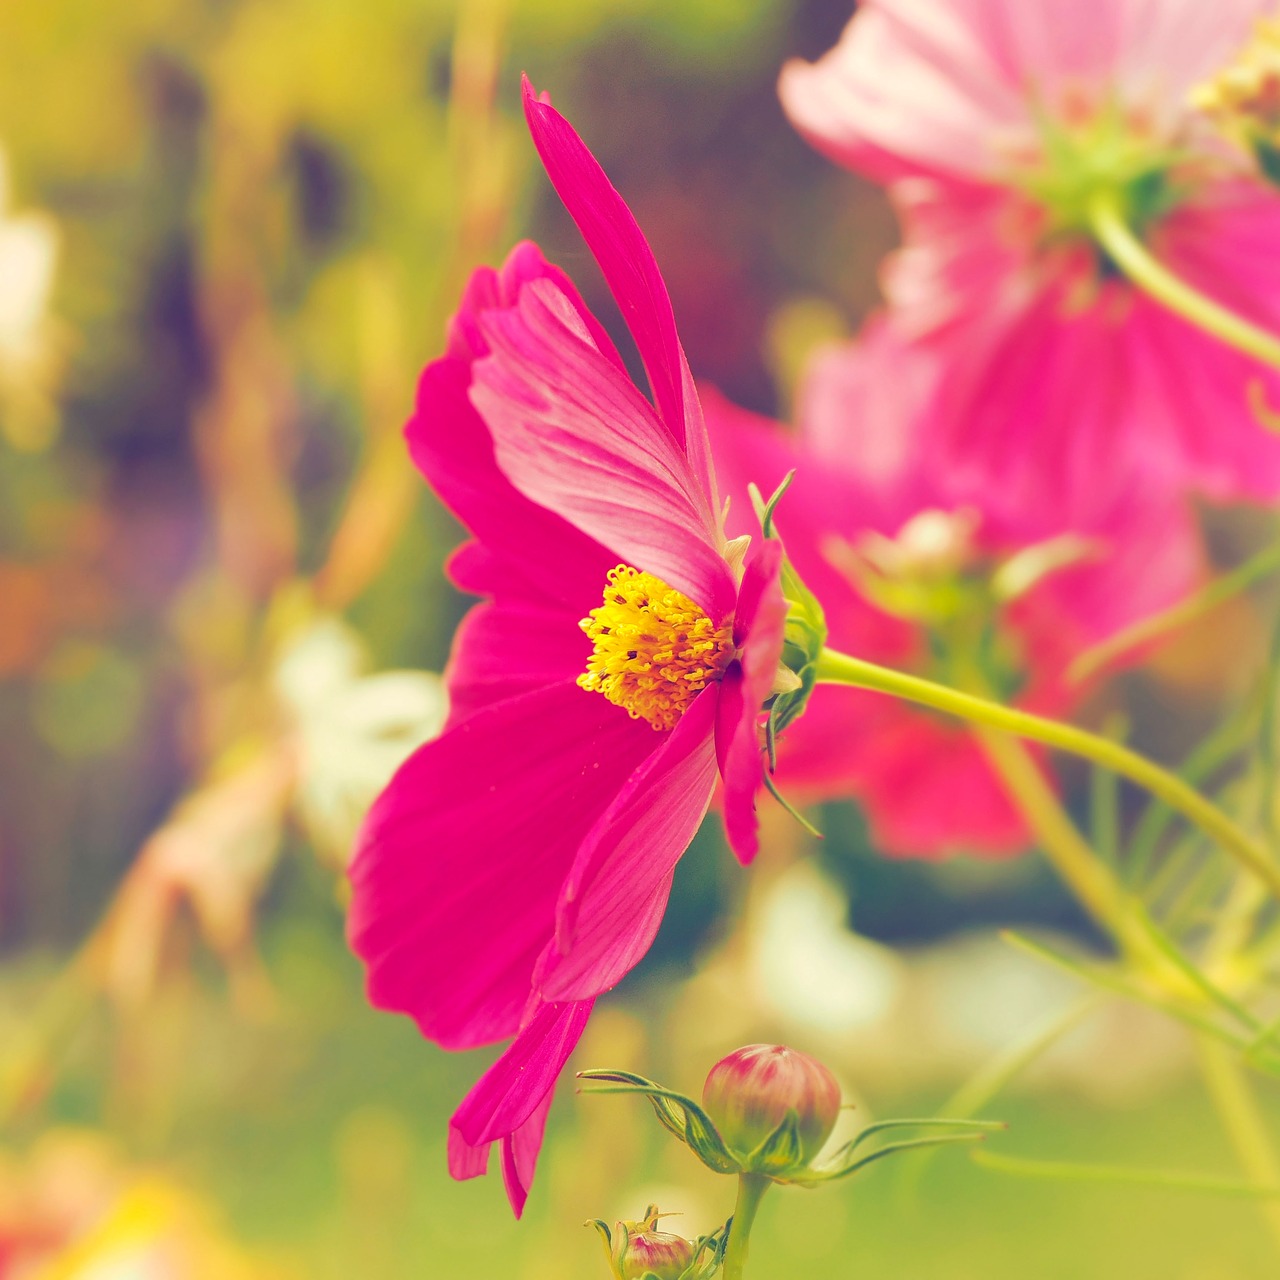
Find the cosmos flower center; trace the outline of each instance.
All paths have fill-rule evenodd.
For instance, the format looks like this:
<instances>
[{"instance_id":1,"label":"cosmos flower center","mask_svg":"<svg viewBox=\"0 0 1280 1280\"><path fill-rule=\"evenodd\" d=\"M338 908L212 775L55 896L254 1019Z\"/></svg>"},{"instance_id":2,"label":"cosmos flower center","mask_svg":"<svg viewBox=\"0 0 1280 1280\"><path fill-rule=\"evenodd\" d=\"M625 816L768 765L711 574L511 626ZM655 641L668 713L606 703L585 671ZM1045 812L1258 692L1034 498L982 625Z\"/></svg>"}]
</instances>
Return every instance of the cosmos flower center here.
<instances>
[{"instance_id":1,"label":"cosmos flower center","mask_svg":"<svg viewBox=\"0 0 1280 1280\"><path fill-rule=\"evenodd\" d=\"M609 571L601 604L579 623L594 645L586 670L576 681L581 688L603 694L609 701L625 709L633 719L644 719L657 731L671 730L700 691L723 676L735 653L731 624L717 627L696 603L655 576L623 564Z\"/></svg>"}]
</instances>

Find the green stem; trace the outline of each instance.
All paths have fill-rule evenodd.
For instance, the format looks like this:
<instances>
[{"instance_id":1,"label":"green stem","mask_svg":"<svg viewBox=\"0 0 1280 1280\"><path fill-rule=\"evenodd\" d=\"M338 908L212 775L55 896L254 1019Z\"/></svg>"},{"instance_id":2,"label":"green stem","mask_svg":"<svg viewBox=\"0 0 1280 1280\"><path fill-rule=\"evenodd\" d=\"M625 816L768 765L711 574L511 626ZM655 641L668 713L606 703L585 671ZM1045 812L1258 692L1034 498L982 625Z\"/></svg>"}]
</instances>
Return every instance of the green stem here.
<instances>
[{"instance_id":1,"label":"green stem","mask_svg":"<svg viewBox=\"0 0 1280 1280\"><path fill-rule=\"evenodd\" d=\"M739 1176L738 1191L728 1243L723 1262L722 1280L741 1280L747 1260L750 1234L761 1200L771 1184L771 1179L759 1174L744 1173Z\"/></svg>"},{"instance_id":2,"label":"green stem","mask_svg":"<svg viewBox=\"0 0 1280 1280\"><path fill-rule=\"evenodd\" d=\"M1117 192L1100 188L1090 199L1087 214L1092 231L1111 259L1137 287L1173 312L1232 347L1280 370L1280 339L1205 296L1170 271L1154 257L1126 222Z\"/></svg>"},{"instance_id":3,"label":"green stem","mask_svg":"<svg viewBox=\"0 0 1280 1280\"><path fill-rule=\"evenodd\" d=\"M1063 809L1037 765L1020 741L980 725L975 731L985 755L1050 863L1097 923L1123 945L1137 943L1139 935L1123 889L1106 864L1098 858Z\"/></svg>"},{"instance_id":4,"label":"green stem","mask_svg":"<svg viewBox=\"0 0 1280 1280\"><path fill-rule=\"evenodd\" d=\"M1219 808L1176 775L1121 744L1074 726L1012 708L917 677L830 650L824 650L818 661L817 682L850 685L893 695L955 716L966 721L1039 742L1095 762L1141 786L1189 819L1267 886L1273 895L1280 899L1280 866L1273 862L1265 849ZM1100 903L1100 895L1094 891L1093 898Z\"/></svg>"}]
</instances>

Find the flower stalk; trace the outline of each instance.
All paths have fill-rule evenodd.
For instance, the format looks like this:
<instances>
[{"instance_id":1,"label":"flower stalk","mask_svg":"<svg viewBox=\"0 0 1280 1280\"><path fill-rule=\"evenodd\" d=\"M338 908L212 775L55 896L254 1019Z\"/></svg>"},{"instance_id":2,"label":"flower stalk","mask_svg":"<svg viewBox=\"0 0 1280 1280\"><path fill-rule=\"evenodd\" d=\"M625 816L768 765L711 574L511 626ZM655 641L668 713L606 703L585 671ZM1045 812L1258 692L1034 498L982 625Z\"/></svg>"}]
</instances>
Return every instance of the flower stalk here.
<instances>
[{"instance_id":1,"label":"flower stalk","mask_svg":"<svg viewBox=\"0 0 1280 1280\"><path fill-rule=\"evenodd\" d=\"M1090 228L1100 245L1131 282L1148 295L1201 330L1218 338L1228 345L1280 371L1280 338L1253 324L1203 294L1170 271L1148 249L1126 221L1117 193L1112 189L1100 188L1091 195L1087 207L1087 216Z\"/></svg>"},{"instance_id":2,"label":"flower stalk","mask_svg":"<svg viewBox=\"0 0 1280 1280\"><path fill-rule=\"evenodd\" d=\"M748 1255L750 1233L761 1202L772 1180L763 1174L743 1173L739 1177L737 1197L729 1231L728 1243L724 1258L722 1273L723 1280L742 1280Z\"/></svg>"},{"instance_id":3,"label":"flower stalk","mask_svg":"<svg viewBox=\"0 0 1280 1280\"><path fill-rule=\"evenodd\" d=\"M1092 761L1143 787L1200 828L1268 888L1272 895L1280 899L1280 867L1271 858L1264 847L1217 806L1177 776L1124 745L1074 726L1013 708L917 677L827 649L818 662L817 683L843 684L890 694L946 713L980 726L1039 742ZM1094 885L1088 892L1102 908L1102 889Z\"/></svg>"}]
</instances>

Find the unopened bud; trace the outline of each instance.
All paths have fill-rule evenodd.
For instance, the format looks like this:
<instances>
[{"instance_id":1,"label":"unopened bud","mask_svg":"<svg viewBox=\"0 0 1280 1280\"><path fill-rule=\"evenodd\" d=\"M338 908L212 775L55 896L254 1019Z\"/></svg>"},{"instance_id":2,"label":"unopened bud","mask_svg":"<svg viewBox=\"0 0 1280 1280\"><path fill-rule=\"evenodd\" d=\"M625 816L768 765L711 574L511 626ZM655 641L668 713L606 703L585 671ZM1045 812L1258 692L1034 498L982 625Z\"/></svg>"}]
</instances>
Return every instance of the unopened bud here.
<instances>
[{"instance_id":1,"label":"unopened bud","mask_svg":"<svg viewBox=\"0 0 1280 1280\"><path fill-rule=\"evenodd\" d=\"M604 1222L596 1220L593 1224L600 1233L609 1257L611 1269L616 1280L645 1280L646 1276L658 1280L681 1280L690 1272L699 1252L699 1245L675 1234L658 1230L657 1225L661 1216L656 1205L649 1205L642 1221L617 1221L611 1231Z\"/></svg>"},{"instance_id":2,"label":"unopened bud","mask_svg":"<svg viewBox=\"0 0 1280 1280\"><path fill-rule=\"evenodd\" d=\"M841 1105L841 1089L830 1071L814 1059L781 1045L750 1045L729 1054L710 1070L703 1091L703 1105L729 1149L745 1161L785 1127L794 1133L786 1167L799 1167L811 1163L833 1130Z\"/></svg>"}]
</instances>

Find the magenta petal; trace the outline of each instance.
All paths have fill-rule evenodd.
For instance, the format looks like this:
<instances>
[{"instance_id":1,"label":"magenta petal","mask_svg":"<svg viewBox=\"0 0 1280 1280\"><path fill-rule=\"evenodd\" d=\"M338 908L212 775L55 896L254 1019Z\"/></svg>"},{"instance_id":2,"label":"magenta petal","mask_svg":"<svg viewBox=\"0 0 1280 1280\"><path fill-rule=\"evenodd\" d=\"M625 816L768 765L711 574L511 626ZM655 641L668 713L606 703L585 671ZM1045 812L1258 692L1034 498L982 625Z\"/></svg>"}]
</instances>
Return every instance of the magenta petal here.
<instances>
[{"instance_id":1,"label":"magenta petal","mask_svg":"<svg viewBox=\"0 0 1280 1280\"><path fill-rule=\"evenodd\" d=\"M608 335L587 307L569 276L557 267L547 262L538 246L531 241L522 241L513 248L500 270L481 266L473 272L465 288L457 311L451 319L448 328L446 354L470 362L481 358L489 351L478 318L486 311L507 309L515 305L520 292L525 285L539 279L549 279L572 303L591 335L595 345L619 368L625 370L625 365Z\"/></svg>"},{"instance_id":2,"label":"magenta petal","mask_svg":"<svg viewBox=\"0 0 1280 1280\"><path fill-rule=\"evenodd\" d=\"M741 686L735 694L736 716L732 724L722 716L716 726L717 749L724 782L724 820L729 844L742 864L750 863L758 849L755 797L762 780L763 759L761 749L762 706L772 691L782 653L787 610L779 579L783 546L774 539L756 543L748 553L735 616L734 639L740 647Z\"/></svg>"},{"instance_id":3,"label":"magenta petal","mask_svg":"<svg viewBox=\"0 0 1280 1280\"><path fill-rule=\"evenodd\" d=\"M522 1215L533 1179L554 1094L551 1089L528 1118L512 1133L502 1140L502 1166L504 1186L515 1217L519 1219Z\"/></svg>"},{"instance_id":4,"label":"magenta petal","mask_svg":"<svg viewBox=\"0 0 1280 1280\"><path fill-rule=\"evenodd\" d=\"M427 1036L446 1048L465 1048L503 1038L517 1031L529 998L534 964L554 931L556 904L582 841L640 763L662 740L646 722L633 720L606 700L567 681L479 711L418 751L401 768L366 818L350 873L353 890L349 927L350 943L368 966L368 993L374 1005L410 1013Z\"/></svg>"},{"instance_id":5,"label":"magenta petal","mask_svg":"<svg viewBox=\"0 0 1280 1280\"><path fill-rule=\"evenodd\" d=\"M583 1033L592 1008L591 1000L540 1006L512 1044L476 1084L455 1113L450 1123L449 1158L451 1175L460 1179L478 1176L487 1170L488 1144L502 1139L504 1147L504 1178L514 1213L520 1217L532 1177L556 1080Z\"/></svg>"},{"instance_id":6,"label":"magenta petal","mask_svg":"<svg viewBox=\"0 0 1280 1280\"><path fill-rule=\"evenodd\" d=\"M561 1000L595 995L617 983L645 954L660 924L676 862L686 849L708 808L716 780L713 734L716 692L707 689L696 698L661 747L638 768L582 844L558 906L556 939L540 962L535 979L544 998Z\"/></svg>"},{"instance_id":7,"label":"magenta petal","mask_svg":"<svg viewBox=\"0 0 1280 1280\"><path fill-rule=\"evenodd\" d=\"M469 400L473 365L448 355L426 367L420 380L416 409L405 430L412 458L447 506L485 548L485 573L474 571L458 584L480 595L494 590L493 577L523 583L525 591L565 603L595 599L614 560L604 549L557 514L546 510L519 493L496 464L492 436Z\"/></svg>"},{"instance_id":8,"label":"magenta petal","mask_svg":"<svg viewBox=\"0 0 1280 1280\"><path fill-rule=\"evenodd\" d=\"M571 125L549 103L539 101L526 77L523 84L525 114L531 135L551 181L597 261L630 330L645 365L661 419L688 456L712 508L716 502L709 461L709 448L676 327L668 292L651 249L627 205Z\"/></svg>"},{"instance_id":9,"label":"magenta petal","mask_svg":"<svg viewBox=\"0 0 1280 1280\"><path fill-rule=\"evenodd\" d=\"M542 687L575 679L585 668L592 645L564 608L501 594L496 601L476 605L465 615L454 637L451 657L445 673L449 695L449 727L485 707Z\"/></svg>"},{"instance_id":10,"label":"magenta petal","mask_svg":"<svg viewBox=\"0 0 1280 1280\"><path fill-rule=\"evenodd\" d=\"M717 621L733 608L733 582L722 554L719 524L685 458L634 385L593 347L571 306L544 281L526 287L517 310L487 313L484 323L493 354L476 364L472 400L491 430L500 466L525 496L557 512L633 567L653 573L691 598Z\"/></svg>"}]
</instances>

